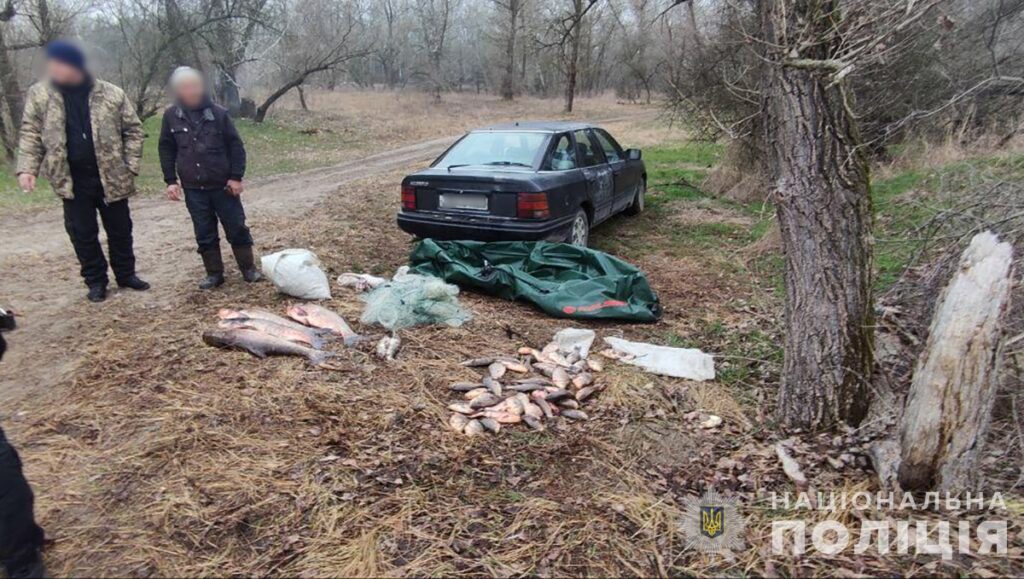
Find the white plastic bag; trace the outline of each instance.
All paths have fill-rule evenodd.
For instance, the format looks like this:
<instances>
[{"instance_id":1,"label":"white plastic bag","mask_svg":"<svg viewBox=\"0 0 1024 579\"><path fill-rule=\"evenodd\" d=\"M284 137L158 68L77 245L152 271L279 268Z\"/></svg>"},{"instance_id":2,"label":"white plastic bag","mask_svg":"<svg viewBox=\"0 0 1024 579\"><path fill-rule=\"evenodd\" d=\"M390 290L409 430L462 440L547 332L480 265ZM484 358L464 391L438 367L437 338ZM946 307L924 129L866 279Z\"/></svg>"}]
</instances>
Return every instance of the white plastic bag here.
<instances>
[{"instance_id":1,"label":"white plastic bag","mask_svg":"<svg viewBox=\"0 0 1024 579\"><path fill-rule=\"evenodd\" d=\"M580 356L584 358L589 356L590 349L597 334L593 330L572 328L566 328L557 332L553 337L553 341L558 344L560 352L564 354L571 354L574 350L578 351Z\"/></svg>"},{"instance_id":2,"label":"white plastic bag","mask_svg":"<svg viewBox=\"0 0 1024 579\"><path fill-rule=\"evenodd\" d=\"M607 337L603 340L616 351L631 354L636 357L630 360L621 360L626 363L638 366L651 373L697 381L711 380L715 378L714 360L712 356L697 349L676 348L629 341L619 338Z\"/></svg>"},{"instance_id":3,"label":"white plastic bag","mask_svg":"<svg viewBox=\"0 0 1024 579\"><path fill-rule=\"evenodd\" d=\"M331 298L330 285L327 276L320 267L320 262L316 255L305 249L287 249L282 251L261 257L261 263L264 276L270 280L280 292L297 298L315 300Z\"/></svg>"}]
</instances>

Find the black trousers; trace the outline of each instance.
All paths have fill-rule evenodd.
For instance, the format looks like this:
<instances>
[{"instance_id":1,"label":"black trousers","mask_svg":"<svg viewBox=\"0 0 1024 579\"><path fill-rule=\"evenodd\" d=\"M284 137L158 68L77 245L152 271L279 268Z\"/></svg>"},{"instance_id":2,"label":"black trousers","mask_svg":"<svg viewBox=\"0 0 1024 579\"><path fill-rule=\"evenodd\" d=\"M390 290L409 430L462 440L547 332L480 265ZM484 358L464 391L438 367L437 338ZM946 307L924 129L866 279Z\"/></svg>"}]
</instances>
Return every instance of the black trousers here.
<instances>
[{"instance_id":1,"label":"black trousers","mask_svg":"<svg viewBox=\"0 0 1024 579\"><path fill-rule=\"evenodd\" d=\"M248 247L253 245L253 240L245 221L245 214L240 198L232 195L223 189L185 189L185 201L192 220L199 254L219 247L218 221L223 227L227 239L232 247Z\"/></svg>"},{"instance_id":2,"label":"black trousers","mask_svg":"<svg viewBox=\"0 0 1024 579\"><path fill-rule=\"evenodd\" d=\"M127 199L107 204L104 201L102 188L93 187L82 190L75 190L74 199L64 200L65 226L81 266L81 274L87 286L108 284L108 264L99 241L98 212L107 235L110 264L117 281L122 282L136 274L132 232L133 227Z\"/></svg>"},{"instance_id":3,"label":"black trousers","mask_svg":"<svg viewBox=\"0 0 1024 579\"><path fill-rule=\"evenodd\" d=\"M34 496L22 472L22 464L16 451L7 440L2 429L0 429L0 559L8 577L26 577L41 576L43 569L39 551L44 539L44 532L35 522L33 512Z\"/></svg>"}]
</instances>

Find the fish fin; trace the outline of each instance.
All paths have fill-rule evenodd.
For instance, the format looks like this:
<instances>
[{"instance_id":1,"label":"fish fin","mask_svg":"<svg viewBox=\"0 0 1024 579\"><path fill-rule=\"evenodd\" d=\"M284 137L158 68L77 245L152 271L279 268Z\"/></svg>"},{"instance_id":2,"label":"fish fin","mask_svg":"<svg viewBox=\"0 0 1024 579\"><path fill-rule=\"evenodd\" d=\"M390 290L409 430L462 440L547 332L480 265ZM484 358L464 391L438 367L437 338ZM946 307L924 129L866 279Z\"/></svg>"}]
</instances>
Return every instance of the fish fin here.
<instances>
[{"instance_id":1,"label":"fish fin","mask_svg":"<svg viewBox=\"0 0 1024 579\"><path fill-rule=\"evenodd\" d=\"M322 350L325 345L328 341L323 337L318 335L314 335L310 340L310 345L313 349L318 350Z\"/></svg>"},{"instance_id":2,"label":"fish fin","mask_svg":"<svg viewBox=\"0 0 1024 579\"><path fill-rule=\"evenodd\" d=\"M319 350L315 350L307 356L310 363L315 366L323 364L328 359L336 356L336 353Z\"/></svg>"}]
</instances>

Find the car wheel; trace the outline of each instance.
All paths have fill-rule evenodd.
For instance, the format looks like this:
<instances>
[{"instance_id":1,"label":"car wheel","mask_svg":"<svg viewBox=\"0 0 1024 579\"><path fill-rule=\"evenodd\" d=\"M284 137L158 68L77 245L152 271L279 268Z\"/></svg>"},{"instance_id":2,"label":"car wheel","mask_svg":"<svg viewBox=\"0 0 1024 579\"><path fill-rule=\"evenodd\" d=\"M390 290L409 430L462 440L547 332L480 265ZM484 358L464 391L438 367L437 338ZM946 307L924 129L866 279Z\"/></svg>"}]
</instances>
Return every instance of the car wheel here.
<instances>
[{"instance_id":1,"label":"car wheel","mask_svg":"<svg viewBox=\"0 0 1024 579\"><path fill-rule=\"evenodd\" d=\"M634 199L633 202L626 210L627 215L636 215L642 213L645 207L646 187L646 181L641 181Z\"/></svg>"},{"instance_id":2,"label":"car wheel","mask_svg":"<svg viewBox=\"0 0 1024 579\"><path fill-rule=\"evenodd\" d=\"M574 217L566 242L572 245L580 247L587 247L589 239L589 228L590 230L589 220L586 213L583 209L579 209Z\"/></svg>"}]
</instances>

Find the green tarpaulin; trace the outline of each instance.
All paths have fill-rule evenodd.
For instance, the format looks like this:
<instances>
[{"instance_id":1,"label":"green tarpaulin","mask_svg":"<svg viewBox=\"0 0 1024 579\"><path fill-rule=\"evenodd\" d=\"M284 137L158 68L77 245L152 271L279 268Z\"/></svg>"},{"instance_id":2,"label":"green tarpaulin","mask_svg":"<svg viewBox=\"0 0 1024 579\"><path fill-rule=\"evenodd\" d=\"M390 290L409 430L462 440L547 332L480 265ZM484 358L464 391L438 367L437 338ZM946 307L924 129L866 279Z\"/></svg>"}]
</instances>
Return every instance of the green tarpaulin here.
<instances>
[{"instance_id":1,"label":"green tarpaulin","mask_svg":"<svg viewBox=\"0 0 1024 579\"><path fill-rule=\"evenodd\" d=\"M599 251L565 244L544 242L508 242L440 241L425 239L416 246L410 258L412 270L417 273L436 276L463 287L473 288L511 300L524 300L534 303L551 316L579 319L616 319L651 323L660 317L661 310L657 296L650 287L644 274L631 264Z\"/></svg>"}]
</instances>

